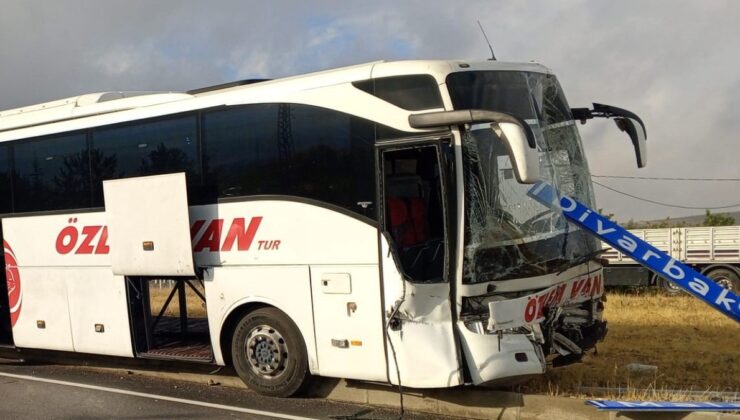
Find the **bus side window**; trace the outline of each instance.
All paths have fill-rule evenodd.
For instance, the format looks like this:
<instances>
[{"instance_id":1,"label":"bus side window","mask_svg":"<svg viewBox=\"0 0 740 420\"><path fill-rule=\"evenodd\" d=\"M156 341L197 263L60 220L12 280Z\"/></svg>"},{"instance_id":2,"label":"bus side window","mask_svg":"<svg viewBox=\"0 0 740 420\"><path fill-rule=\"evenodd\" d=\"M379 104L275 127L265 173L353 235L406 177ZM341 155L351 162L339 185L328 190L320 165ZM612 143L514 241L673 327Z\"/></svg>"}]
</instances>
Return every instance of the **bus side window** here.
<instances>
[{"instance_id":1,"label":"bus side window","mask_svg":"<svg viewBox=\"0 0 740 420\"><path fill-rule=\"evenodd\" d=\"M376 217L373 208L364 208L357 203L373 203L375 195L374 147L375 131L373 123L344 113L319 107L297 104L255 104L209 112L203 115L203 157L206 189L216 198L257 195L275 195L307 198L342 207L350 211L372 218Z\"/></svg>"},{"instance_id":2,"label":"bus side window","mask_svg":"<svg viewBox=\"0 0 740 420\"><path fill-rule=\"evenodd\" d=\"M14 155L14 212L47 211L89 207L90 199L89 167L86 134L78 133L19 142L13 145Z\"/></svg>"},{"instance_id":3,"label":"bus side window","mask_svg":"<svg viewBox=\"0 0 740 420\"><path fill-rule=\"evenodd\" d=\"M376 217L374 208L363 209L358 203L363 202L373 203L375 195L375 130L371 122L340 112L318 107L297 104L290 107L293 142L293 148L285 158L292 170L290 184L295 194L337 205L349 210L372 218Z\"/></svg>"},{"instance_id":4,"label":"bus side window","mask_svg":"<svg viewBox=\"0 0 740 420\"><path fill-rule=\"evenodd\" d=\"M94 206L103 206L102 180L180 172L185 172L188 179L189 196L195 205L201 201L196 191L200 183L200 176L197 141L197 118L195 114L159 120L130 123L118 126L99 129L93 131L90 155Z\"/></svg>"},{"instance_id":5,"label":"bus side window","mask_svg":"<svg viewBox=\"0 0 740 420\"><path fill-rule=\"evenodd\" d=\"M4 144L0 146L0 214L12 213L13 209L12 202L11 177L11 166L10 145Z\"/></svg>"},{"instance_id":6,"label":"bus side window","mask_svg":"<svg viewBox=\"0 0 740 420\"><path fill-rule=\"evenodd\" d=\"M275 140L277 135L277 120L278 106L274 104L258 104L204 113L203 118L203 157L205 188L212 199L228 197L267 194L280 194L279 181L279 167L276 163L278 156L278 146Z\"/></svg>"}]
</instances>

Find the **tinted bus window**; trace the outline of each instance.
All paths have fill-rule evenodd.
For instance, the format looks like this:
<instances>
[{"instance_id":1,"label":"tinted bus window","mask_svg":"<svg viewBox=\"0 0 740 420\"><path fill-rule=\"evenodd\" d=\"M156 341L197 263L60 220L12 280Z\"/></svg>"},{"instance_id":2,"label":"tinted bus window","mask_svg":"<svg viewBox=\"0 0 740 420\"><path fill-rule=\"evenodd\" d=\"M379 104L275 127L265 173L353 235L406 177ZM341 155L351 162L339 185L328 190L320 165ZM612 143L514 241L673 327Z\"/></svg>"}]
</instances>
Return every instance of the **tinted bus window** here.
<instances>
[{"instance_id":1,"label":"tinted bus window","mask_svg":"<svg viewBox=\"0 0 740 420\"><path fill-rule=\"evenodd\" d=\"M93 198L95 206L103 206L102 180L181 172L186 172L189 194L200 185L200 175L197 142L197 120L195 115L171 119L138 123L118 127L97 129L93 132L90 158L93 183Z\"/></svg>"},{"instance_id":2,"label":"tinted bus window","mask_svg":"<svg viewBox=\"0 0 740 420\"><path fill-rule=\"evenodd\" d=\"M11 174L10 147L6 145L2 145L0 148L0 214L9 213L13 211L12 204Z\"/></svg>"},{"instance_id":3,"label":"tinted bus window","mask_svg":"<svg viewBox=\"0 0 740 420\"><path fill-rule=\"evenodd\" d=\"M408 75L404 76L396 76L365 80L364 81L352 82L354 86L362 90L401 108L412 111L444 107L437 82L431 75Z\"/></svg>"},{"instance_id":4,"label":"tinted bus window","mask_svg":"<svg viewBox=\"0 0 740 420\"><path fill-rule=\"evenodd\" d=\"M374 206L364 210L358 203L363 202L375 203L375 174L374 147L375 135L373 123L363 119L327 109L303 105L291 105L290 122L293 148L287 153L285 158L291 168L290 184L294 194L325 201L374 218Z\"/></svg>"},{"instance_id":5,"label":"tinted bus window","mask_svg":"<svg viewBox=\"0 0 740 420\"><path fill-rule=\"evenodd\" d=\"M15 143L13 147L15 167L14 186L14 212L61 210L66 209L85 208L90 206L89 164L86 137L83 133Z\"/></svg>"},{"instance_id":6,"label":"tinted bus window","mask_svg":"<svg viewBox=\"0 0 740 420\"><path fill-rule=\"evenodd\" d=\"M224 197L266 194L280 194L284 193L279 176L281 171L278 162L277 121L278 105L272 104L253 105L208 113L203 116L203 157L206 187L214 197Z\"/></svg>"},{"instance_id":7,"label":"tinted bus window","mask_svg":"<svg viewBox=\"0 0 740 420\"><path fill-rule=\"evenodd\" d=\"M285 195L313 199L340 206L357 213L374 217L373 208L364 209L356 203L363 201L373 202L375 198L374 151L374 126L371 122L339 112L313 106L290 104L259 104L208 113L204 117L204 151L205 183L215 196L224 197L255 195Z\"/></svg>"}]
</instances>

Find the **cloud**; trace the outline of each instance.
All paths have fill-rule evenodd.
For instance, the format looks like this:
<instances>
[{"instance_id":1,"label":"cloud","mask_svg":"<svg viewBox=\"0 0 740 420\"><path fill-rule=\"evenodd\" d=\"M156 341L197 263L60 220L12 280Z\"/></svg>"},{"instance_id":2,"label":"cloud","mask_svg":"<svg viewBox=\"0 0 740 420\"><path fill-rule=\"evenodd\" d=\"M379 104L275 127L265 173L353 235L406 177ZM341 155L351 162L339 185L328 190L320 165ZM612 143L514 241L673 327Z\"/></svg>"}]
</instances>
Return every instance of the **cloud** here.
<instances>
[{"instance_id":1,"label":"cloud","mask_svg":"<svg viewBox=\"0 0 740 420\"><path fill-rule=\"evenodd\" d=\"M735 115L740 107L740 58L736 51L740 34L740 1L590 1L584 0L507 2L471 0L463 3L434 0L347 2L320 0L311 2L222 0L217 2L186 0L107 2L80 0L41 3L18 0L3 0L0 29L0 110L94 91L117 90L183 90L243 78L284 76L380 59L437 58L485 59L490 54L475 20L481 20L500 60L540 62L555 70L573 107L602 102L630 109L640 114L648 126L649 163L647 168L637 171L629 140L608 121L593 121L580 129L593 173L603 174L740 178L740 119ZM739 201L740 183L681 183L605 180L610 186L661 201L706 206ZM598 205L623 220L685 215L697 213L636 202L596 186Z\"/></svg>"},{"instance_id":2,"label":"cloud","mask_svg":"<svg viewBox=\"0 0 740 420\"><path fill-rule=\"evenodd\" d=\"M149 62L149 55L150 51L130 47L126 48L119 48L103 52L102 55L88 58L92 63L93 67L100 69L107 77L114 77L133 72L134 73L139 73L142 65Z\"/></svg>"}]
</instances>

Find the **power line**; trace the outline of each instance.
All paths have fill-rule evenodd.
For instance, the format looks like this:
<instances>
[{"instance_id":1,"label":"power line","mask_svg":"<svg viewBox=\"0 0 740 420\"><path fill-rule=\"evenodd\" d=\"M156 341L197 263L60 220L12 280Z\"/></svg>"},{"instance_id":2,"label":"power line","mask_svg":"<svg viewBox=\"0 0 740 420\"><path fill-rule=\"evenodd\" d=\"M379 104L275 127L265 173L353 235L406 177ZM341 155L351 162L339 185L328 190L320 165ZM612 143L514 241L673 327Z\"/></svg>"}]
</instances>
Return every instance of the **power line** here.
<instances>
[{"instance_id":1,"label":"power line","mask_svg":"<svg viewBox=\"0 0 740 420\"><path fill-rule=\"evenodd\" d=\"M671 177L653 177L631 176L604 175L598 175L592 174L591 177L602 178L629 179L656 180L679 181L730 181L735 182L740 181L740 178L693 178Z\"/></svg>"},{"instance_id":2,"label":"power line","mask_svg":"<svg viewBox=\"0 0 740 420\"><path fill-rule=\"evenodd\" d=\"M635 199L663 206L670 207L686 209L698 210L702 210L706 209L710 210L725 209L737 207L740 207L740 203L731 205L710 207L703 206L701 207L686 206L666 203L652 200L634 195L621 191L600 183L596 181L591 181L595 184L612 191Z\"/></svg>"}]
</instances>

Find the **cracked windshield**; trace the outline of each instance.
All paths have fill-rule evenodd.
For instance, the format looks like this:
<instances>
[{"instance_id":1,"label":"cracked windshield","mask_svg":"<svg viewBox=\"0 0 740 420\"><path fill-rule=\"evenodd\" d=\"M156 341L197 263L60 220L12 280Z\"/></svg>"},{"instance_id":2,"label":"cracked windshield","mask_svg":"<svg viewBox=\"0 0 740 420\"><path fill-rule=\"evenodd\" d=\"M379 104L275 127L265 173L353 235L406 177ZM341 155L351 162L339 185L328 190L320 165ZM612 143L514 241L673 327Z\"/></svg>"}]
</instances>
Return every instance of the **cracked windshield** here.
<instances>
[{"instance_id":1,"label":"cracked windshield","mask_svg":"<svg viewBox=\"0 0 740 420\"><path fill-rule=\"evenodd\" d=\"M463 169L465 173L465 214L466 220L464 282L471 283L535 276L562 271L581 262L586 257L599 249L597 241L574 225L568 223L560 210L553 210L526 196L531 185L518 183L513 172L513 166L503 143L489 124L472 125L463 135ZM555 186L562 194L569 195L589 206L593 206L593 195L587 163L584 156L579 135L558 82L554 76L540 73L511 71L458 72L449 76L447 82L455 109L484 109L509 113L526 121L535 134L540 162L541 179Z\"/></svg>"}]
</instances>

